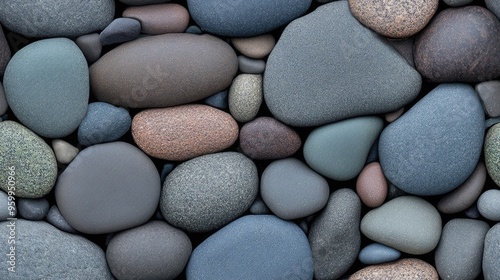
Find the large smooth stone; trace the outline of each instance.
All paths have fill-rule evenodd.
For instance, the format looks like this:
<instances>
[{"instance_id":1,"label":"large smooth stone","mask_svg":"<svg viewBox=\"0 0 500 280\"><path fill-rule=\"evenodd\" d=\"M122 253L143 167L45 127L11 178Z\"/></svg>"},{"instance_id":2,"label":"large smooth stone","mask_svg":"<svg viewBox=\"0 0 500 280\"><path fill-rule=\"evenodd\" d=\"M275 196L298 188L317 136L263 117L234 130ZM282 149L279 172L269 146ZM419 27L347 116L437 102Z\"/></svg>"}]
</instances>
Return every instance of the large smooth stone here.
<instances>
[{"instance_id":1,"label":"large smooth stone","mask_svg":"<svg viewBox=\"0 0 500 280\"><path fill-rule=\"evenodd\" d=\"M10 61L5 72L3 83L8 104L20 122L41 136L54 138L67 136L77 128L86 113L89 96L89 78L87 62L83 54L74 42L66 38L55 38L37 41L28 45L17 52Z\"/></svg>"},{"instance_id":2,"label":"large smooth stone","mask_svg":"<svg viewBox=\"0 0 500 280\"><path fill-rule=\"evenodd\" d=\"M155 212L160 196L160 177L153 162L141 150L130 144L123 142L111 142L113 143L100 144L89 147L80 152L59 177L55 189L56 202L62 215L71 226L81 232L89 234L99 234L115 232L140 225L148 221Z\"/></svg>"},{"instance_id":3,"label":"large smooth stone","mask_svg":"<svg viewBox=\"0 0 500 280\"><path fill-rule=\"evenodd\" d=\"M4 259L4 269L0 269L0 279L6 279L21 280L32 279L113 279L107 264L104 251L98 246L84 237L64 232L43 221L31 221L20 219L14 221L6 221L0 223L0 235L5 236L5 240L0 247L1 253ZM7 254L11 253L10 247L15 245L15 273L8 270L9 265L7 261L11 258ZM15 243L9 244L7 239L10 235L13 229L15 232ZM12 222L16 225L12 227Z\"/></svg>"},{"instance_id":4,"label":"large smooth stone","mask_svg":"<svg viewBox=\"0 0 500 280\"><path fill-rule=\"evenodd\" d=\"M485 280L493 280L500 279L500 263L499 265L500 257L500 223L496 223L488 232L485 238L484 244L484 248L482 261L482 265L483 275Z\"/></svg>"},{"instance_id":5,"label":"large smooth stone","mask_svg":"<svg viewBox=\"0 0 500 280\"><path fill-rule=\"evenodd\" d=\"M230 37L248 37L263 34L267 32L272 31L288 23L304 14L311 5L312 0L268 0L246 1L222 0L188 0L187 2L190 15L204 31L215 34Z\"/></svg>"},{"instance_id":6,"label":"large smooth stone","mask_svg":"<svg viewBox=\"0 0 500 280\"><path fill-rule=\"evenodd\" d=\"M435 253L435 258L436 268L442 279L449 279L472 280L477 279L482 270L482 258L484 242L489 226L486 222L472 219L453 219L444 226L441 239Z\"/></svg>"},{"instance_id":7,"label":"large smooth stone","mask_svg":"<svg viewBox=\"0 0 500 280\"><path fill-rule=\"evenodd\" d=\"M440 11L416 39L414 49L414 59L416 68L424 77L433 82L477 82L491 80L500 76L500 23L493 13L480 6L464 6L466 7L450 8Z\"/></svg>"},{"instance_id":8,"label":"large smooth stone","mask_svg":"<svg viewBox=\"0 0 500 280\"><path fill-rule=\"evenodd\" d=\"M167 176L163 186L160 204L161 212L167 221L172 225L191 232L206 232L218 229L239 217L250 208L258 193L259 179L255 164L241 153L233 152L223 152L196 157L179 165Z\"/></svg>"},{"instance_id":9,"label":"large smooth stone","mask_svg":"<svg viewBox=\"0 0 500 280\"><path fill-rule=\"evenodd\" d=\"M361 201L352 189L343 188L331 193L327 206L313 222L310 229L308 236L312 251L314 262L314 273L315 279L337 279L349 269L355 261L360 249L361 243L361 236L359 228L361 209Z\"/></svg>"},{"instance_id":10,"label":"large smooth stone","mask_svg":"<svg viewBox=\"0 0 500 280\"><path fill-rule=\"evenodd\" d=\"M143 108L152 107L166 107L188 103L205 98L229 87L238 69L238 62L234 50L226 43L220 39L210 35L178 34L177 33L145 37L120 45L104 55L90 67L90 74L91 90L98 100L106 102L123 107Z\"/></svg>"},{"instance_id":11,"label":"large smooth stone","mask_svg":"<svg viewBox=\"0 0 500 280\"><path fill-rule=\"evenodd\" d=\"M68 0L64 1L42 0L33 1L29 0L17 0L15 1L3 0L0 3L0 22L11 31L27 37L76 37L104 29L113 19L115 11L115 4L113 0Z\"/></svg>"},{"instance_id":12,"label":"large smooth stone","mask_svg":"<svg viewBox=\"0 0 500 280\"><path fill-rule=\"evenodd\" d=\"M437 271L433 266L422 260L413 258L409 258L405 259L402 259L398 261L386 264L373 265L363 268L352 275L347 279L352 280L382 279L388 279L421 280L438 280L439 278Z\"/></svg>"},{"instance_id":13,"label":"large smooth stone","mask_svg":"<svg viewBox=\"0 0 500 280\"><path fill-rule=\"evenodd\" d=\"M389 181L405 192L417 195L437 195L449 192L461 185L473 172L478 162L482 149L484 134L484 113L480 100L472 87L465 84L440 84L420 100L407 112L384 129L380 136L379 145L380 162L385 175Z\"/></svg>"},{"instance_id":14,"label":"large smooth stone","mask_svg":"<svg viewBox=\"0 0 500 280\"><path fill-rule=\"evenodd\" d=\"M55 156L51 148L46 143L46 142L31 131L17 122L7 120L0 123L0 170L5 171L0 173L0 188L7 193L10 189L16 197L33 198L39 198L47 194L52 190L57 178L57 164Z\"/></svg>"},{"instance_id":15,"label":"large smooth stone","mask_svg":"<svg viewBox=\"0 0 500 280\"><path fill-rule=\"evenodd\" d=\"M191 104L166 108L145 110L137 114L134 118L132 124L132 135L134 140L141 149L151 156L163 159L177 161L184 161L202 155L221 151L231 146L238 139L238 125L234 119L229 114L225 112L206 105Z\"/></svg>"},{"instance_id":16,"label":"large smooth stone","mask_svg":"<svg viewBox=\"0 0 500 280\"><path fill-rule=\"evenodd\" d=\"M397 51L378 35L365 27L351 15L347 1L337 1L322 5L309 14L294 21L287 26L267 60L263 86L265 102L274 116L288 125L299 126L316 126L352 117L396 111L414 99L419 93L421 86L421 76Z\"/></svg>"},{"instance_id":17,"label":"large smooth stone","mask_svg":"<svg viewBox=\"0 0 500 280\"><path fill-rule=\"evenodd\" d=\"M186 276L187 280L204 279L218 279L222 280L243 279L313 279L313 262L307 238L302 230L294 223L282 220L273 215L249 215L238 219L213 234L200 244L193 252L186 268Z\"/></svg>"},{"instance_id":18,"label":"large smooth stone","mask_svg":"<svg viewBox=\"0 0 500 280\"><path fill-rule=\"evenodd\" d=\"M360 173L364 166L370 149L375 141L378 137L383 128L383 122L381 118L368 116L349 119L322 126L312 131L308 137L304 144L303 151L305 160L312 169L325 176L335 180L344 181L349 180L355 177Z\"/></svg>"},{"instance_id":19,"label":"large smooth stone","mask_svg":"<svg viewBox=\"0 0 500 280\"><path fill-rule=\"evenodd\" d=\"M425 254L433 250L438 244L441 234L441 217L439 213L433 205L421 198L412 196L402 196L393 199L387 202L378 208L371 210L362 218L360 228L362 233L367 237L377 242L391 247L406 253L417 255Z\"/></svg>"}]
</instances>

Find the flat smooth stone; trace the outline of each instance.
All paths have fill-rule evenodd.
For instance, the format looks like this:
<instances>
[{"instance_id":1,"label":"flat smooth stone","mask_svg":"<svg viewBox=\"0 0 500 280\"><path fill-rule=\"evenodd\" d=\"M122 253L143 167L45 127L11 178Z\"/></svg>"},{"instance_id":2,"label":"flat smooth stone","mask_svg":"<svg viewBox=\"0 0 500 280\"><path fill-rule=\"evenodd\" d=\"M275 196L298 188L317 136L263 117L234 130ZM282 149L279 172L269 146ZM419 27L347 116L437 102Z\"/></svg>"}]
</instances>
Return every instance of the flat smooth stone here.
<instances>
[{"instance_id":1,"label":"flat smooth stone","mask_svg":"<svg viewBox=\"0 0 500 280\"><path fill-rule=\"evenodd\" d=\"M231 38L231 42L234 48L244 55L250 58L257 59L261 59L269 55L276 43L276 40L272 34L257 35L259 36L240 38Z\"/></svg>"},{"instance_id":2,"label":"flat smooth stone","mask_svg":"<svg viewBox=\"0 0 500 280\"><path fill-rule=\"evenodd\" d=\"M122 16L128 18L133 18L139 21L141 25L141 29L142 33L154 35L170 33L183 33L188 26L190 18L188 11L185 7L179 4L171 3L166 4L146 5L134 7L128 7L123 11Z\"/></svg>"},{"instance_id":3,"label":"flat smooth stone","mask_svg":"<svg viewBox=\"0 0 500 280\"><path fill-rule=\"evenodd\" d=\"M490 189L481 194L477 202L477 207L480 214L485 218L489 220L497 222L500 221L500 190L496 189Z\"/></svg>"},{"instance_id":4,"label":"flat smooth stone","mask_svg":"<svg viewBox=\"0 0 500 280\"><path fill-rule=\"evenodd\" d=\"M475 85L475 89L482 102L486 114L490 117L500 117L500 80L490 80L492 81L487 81L479 83Z\"/></svg>"},{"instance_id":5,"label":"flat smooth stone","mask_svg":"<svg viewBox=\"0 0 500 280\"><path fill-rule=\"evenodd\" d=\"M75 230L64 218L61 214L57 206L58 205L52 205L49 210L46 216L46 218L47 222L51 224L55 227L63 231L71 233L75 233L79 232Z\"/></svg>"},{"instance_id":6,"label":"flat smooth stone","mask_svg":"<svg viewBox=\"0 0 500 280\"><path fill-rule=\"evenodd\" d=\"M491 228L486 235L484 243L484 249L482 257L482 267L483 275L485 280L495 280L500 278L500 267L499 263L500 257L500 224L497 224L492 227Z\"/></svg>"},{"instance_id":7,"label":"flat smooth stone","mask_svg":"<svg viewBox=\"0 0 500 280\"><path fill-rule=\"evenodd\" d=\"M401 254L398 250L379 243L373 243L364 247L359 253L358 258L361 263L368 265L378 264L396 261L400 258Z\"/></svg>"},{"instance_id":8,"label":"flat smooth stone","mask_svg":"<svg viewBox=\"0 0 500 280\"><path fill-rule=\"evenodd\" d=\"M48 200L44 198L32 199L21 198L16 201L16 205L20 216L25 219L30 220L42 220L47 214L49 210L49 204Z\"/></svg>"},{"instance_id":9,"label":"flat smooth stone","mask_svg":"<svg viewBox=\"0 0 500 280\"><path fill-rule=\"evenodd\" d=\"M229 110L234 119L240 122L246 122L250 121L256 117L263 101L262 86L262 75L252 74L239 74L233 81L229 90L228 97Z\"/></svg>"},{"instance_id":10,"label":"flat smooth stone","mask_svg":"<svg viewBox=\"0 0 500 280\"><path fill-rule=\"evenodd\" d=\"M261 74L264 72L265 68L266 65L264 60L253 59L242 55L238 56L239 69L242 73L251 74Z\"/></svg>"},{"instance_id":11,"label":"flat smooth stone","mask_svg":"<svg viewBox=\"0 0 500 280\"><path fill-rule=\"evenodd\" d=\"M388 190L388 185L380 165L378 162L371 162L363 167L360 173L356 182L356 192L364 204L369 207L377 207L383 204L387 196Z\"/></svg>"},{"instance_id":12,"label":"flat smooth stone","mask_svg":"<svg viewBox=\"0 0 500 280\"><path fill-rule=\"evenodd\" d=\"M76 156L79 152L79 149L75 147L69 143L63 140L59 139L56 139L52 140L52 148L56 157L56 159L59 163L63 164L67 164L71 162Z\"/></svg>"},{"instance_id":13,"label":"flat smooth stone","mask_svg":"<svg viewBox=\"0 0 500 280\"><path fill-rule=\"evenodd\" d=\"M89 63L92 63L96 61L100 58L102 50L102 45L100 39L100 35L97 33L93 33L89 34L86 34L76 38L75 42L82 52Z\"/></svg>"},{"instance_id":14,"label":"flat smooth stone","mask_svg":"<svg viewBox=\"0 0 500 280\"><path fill-rule=\"evenodd\" d=\"M386 264L372 265L359 270L348 278L350 280L380 279L394 279L417 280L438 280L439 278L437 271L433 266L422 260L414 258L407 258Z\"/></svg>"},{"instance_id":15,"label":"flat smooth stone","mask_svg":"<svg viewBox=\"0 0 500 280\"><path fill-rule=\"evenodd\" d=\"M115 18L100 34L100 41L103 46L108 45L121 43L131 41L136 39L139 37L141 30L141 24L138 20L131 18Z\"/></svg>"}]
</instances>

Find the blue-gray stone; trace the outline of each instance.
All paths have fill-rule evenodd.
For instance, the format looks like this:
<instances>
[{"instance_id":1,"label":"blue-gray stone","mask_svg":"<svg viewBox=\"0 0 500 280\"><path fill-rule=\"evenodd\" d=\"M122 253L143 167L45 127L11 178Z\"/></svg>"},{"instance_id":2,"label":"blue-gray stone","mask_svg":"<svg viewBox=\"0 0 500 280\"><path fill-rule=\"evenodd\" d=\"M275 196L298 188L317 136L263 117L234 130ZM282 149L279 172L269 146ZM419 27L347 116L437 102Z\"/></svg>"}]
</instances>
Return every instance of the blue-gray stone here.
<instances>
[{"instance_id":1,"label":"blue-gray stone","mask_svg":"<svg viewBox=\"0 0 500 280\"><path fill-rule=\"evenodd\" d=\"M500 223L497 223L489 230L485 238L483 255L482 264L483 274L485 280L495 280L500 279Z\"/></svg>"},{"instance_id":2,"label":"blue-gray stone","mask_svg":"<svg viewBox=\"0 0 500 280\"><path fill-rule=\"evenodd\" d=\"M90 34L86 34L79 37L75 39L75 42L82 52L89 63L92 63L96 61L100 58L102 51L102 45L100 41L100 35L97 33L92 33Z\"/></svg>"},{"instance_id":3,"label":"blue-gray stone","mask_svg":"<svg viewBox=\"0 0 500 280\"><path fill-rule=\"evenodd\" d=\"M481 102L471 85L461 84L441 84L434 89L421 99L408 111L384 129L379 140L379 154L381 166L387 179L399 188L408 193L418 195L437 195L449 192L461 185L473 172L481 155L484 135L484 113Z\"/></svg>"},{"instance_id":4,"label":"blue-gray stone","mask_svg":"<svg viewBox=\"0 0 500 280\"><path fill-rule=\"evenodd\" d=\"M219 109L227 109L228 107L228 91L226 90L219 92L205 99L205 104L206 104Z\"/></svg>"},{"instance_id":5,"label":"blue-gray stone","mask_svg":"<svg viewBox=\"0 0 500 280\"><path fill-rule=\"evenodd\" d=\"M268 58L264 78L264 95L267 106L275 117L288 125L299 126L316 126L348 118L396 111L410 102L419 94L421 86L421 76L399 53L382 38L364 26L351 15L347 1L337 1L320 6L313 12L290 23L285 29Z\"/></svg>"},{"instance_id":6,"label":"blue-gray stone","mask_svg":"<svg viewBox=\"0 0 500 280\"><path fill-rule=\"evenodd\" d=\"M435 252L435 258L436 270L442 279L449 279L472 280L477 279L482 270L482 260L483 248L486 235L490 227L486 222L472 219L458 219L451 220L444 226L440 242Z\"/></svg>"},{"instance_id":7,"label":"blue-gray stone","mask_svg":"<svg viewBox=\"0 0 500 280\"><path fill-rule=\"evenodd\" d=\"M25 219L30 220L42 220L47 214L49 210L49 204L48 200L44 198L32 199L21 199L23 198L17 200L17 204L16 205L20 216Z\"/></svg>"},{"instance_id":8,"label":"blue-gray stone","mask_svg":"<svg viewBox=\"0 0 500 280\"><path fill-rule=\"evenodd\" d=\"M60 279L112 279L111 273L107 265L104 251L97 245L82 236L71 234L61 231L48 223L43 221L30 221L18 218L15 222L15 273L8 270L7 256L10 252L10 245L6 240L0 244L0 252L4 259L5 268L0 270L0 279L24 280L27 279L49 279L53 280ZM7 237L10 235L12 221L0 222L0 235Z\"/></svg>"},{"instance_id":9,"label":"blue-gray stone","mask_svg":"<svg viewBox=\"0 0 500 280\"><path fill-rule=\"evenodd\" d=\"M83 145L88 146L101 143L110 142L117 140L125 134L130 129L131 123L131 117L129 113L125 108L117 107L108 103L102 102L93 102L88 105L87 113L81 123L78 129L78 142Z\"/></svg>"},{"instance_id":10,"label":"blue-gray stone","mask_svg":"<svg viewBox=\"0 0 500 280\"><path fill-rule=\"evenodd\" d=\"M208 279L217 279L221 280L232 279L313 279L313 262L307 238L303 231L294 223L282 220L273 215L248 215L235 220L209 237L198 246L193 252L186 268L186 276L187 280Z\"/></svg>"},{"instance_id":11,"label":"blue-gray stone","mask_svg":"<svg viewBox=\"0 0 500 280\"><path fill-rule=\"evenodd\" d=\"M33 0L18 0L14 1L6 0L0 0L0 22L11 31L27 37L68 37L72 38L104 29L113 19L115 11L115 4L113 0L67 0L63 1L43 0L31 1Z\"/></svg>"},{"instance_id":12,"label":"blue-gray stone","mask_svg":"<svg viewBox=\"0 0 500 280\"><path fill-rule=\"evenodd\" d=\"M194 25L187 27L185 31L186 33L197 34L202 34L203 32L198 26Z\"/></svg>"},{"instance_id":13,"label":"blue-gray stone","mask_svg":"<svg viewBox=\"0 0 500 280\"><path fill-rule=\"evenodd\" d=\"M103 46L131 41L138 38L140 34L141 30L141 24L138 20L131 18L115 18L100 34L100 41Z\"/></svg>"},{"instance_id":14,"label":"blue-gray stone","mask_svg":"<svg viewBox=\"0 0 500 280\"><path fill-rule=\"evenodd\" d=\"M46 217L47 221L48 222L57 228L63 231L71 233L77 233L77 232L64 218L56 205L52 205L54 206L51 206L48 212Z\"/></svg>"},{"instance_id":15,"label":"blue-gray stone","mask_svg":"<svg viewBox=\"0 0 500 280\"><path fill-rule=\"evenodd\" d=\"M378 264L395 261L399 259L401 255L399 251L391 247L378 243L373 243L368 245L361 250L358 256L359 261L364 264L369 265Z\"/></svg>"},{"instance_id":16,"label":"blue-gray stone","mask_svg":"<svg viewBox=\"0 0 500 280\"><path fill-rule=\"evenodd\" d=\"M163 184L166 178L170 172L174 169L175 165L171 163L165 163L163 167L160 174L160 176L161 182L163 186Z\"/></svg>"},{"instance_id":17,"label":"blue-gray stone","mask_svg":"<svg viewBox=\"0 0 500 280\"><path fill-rule=\"evenodd\" d=\"M239 69L242 73L253 74L260 74L264 72L265 68L265 61L263 60L254 59L246 57L247 56L240 55L238 58Z\"/></svg>"},{"instance_id":18,"label":"blue-gray stone","mask_svg":"<svg viewBox=\"0 0 500 280\"><path fill-rule=\"evenodd\" d=\"M480 214L485 218L489 220L497 222L500 221L500 190L496 189L490 189L481 194L477 202L477 207Z\"/></svg>"},{"instance_id":19,"label":"blue-gray stone","mask_svg":"<svg viewBox=\"0 0 500 280\"><path fill-rule=\"evenodd\" d=\"M0 81L0 115L3 115L7 112L8 108L7 99L6 101L4 89L2 84Z\"/></svg>"},{"instance_id":20,"label":"blue-gray stone","mask_svg":"<svg viewBox=\"0 0 500 280\"><path fill-rule=\"evenodd\" d=\"M476 204L474 204L466 210L464 214L469 218L474 219L479 219L481 216L481 214L480 214Z\"/></svg>"},{"instance_id":21,"label":"blue-gray stone","mask_svg":"<svg viewBox=\"0 0 500 280\"><path fill-rule=\"evenodd\" d=\"M270 210L262 199L261 197L257 197L249 209L249 213L259 215L264 214L269 214L270 212Z\"/></svg>"},{"instance_id":22,"label":"blue-gray stone","mask_svg":"<svg viewBox=\"0 0 500 280\"><path fill-rule=\"evenodd\" d=\"M86 59L76 44L67 38L54 38L37 41L28 45L17 52L12 58L7 66L3 80L6 98L10 107L20 122L38 134L45 137L54 138L67 136L78 127L86 112L89 98L89 73Z\"/></svg>"},{"instance_id":23,"label":"blue-gray stone","mask_svg":"<svg viewBox=\"0 0 500 280\"><path fill-rule=\"evenodd\" d=\"M9 197L6 192L2 191L0 191L0 221L4 221L8 218L12 218L16 217L17 213L17 209L16 207L9 209Z\"/></svg>"},{"instance_id":24,"label":"blue-gray stone","mask_svg":"<svg viewBox=\"0 0 500 280\"><path fill-rule=\"evenodd\" d=\"M228 37L248 37L263 34L274 30L279 27L284 25L301 16L307 11L311 4L312 0L260 0L254 1L236 0L188 0L187 2L190 15L203 31Z\"/></svg>"}]
</instances>

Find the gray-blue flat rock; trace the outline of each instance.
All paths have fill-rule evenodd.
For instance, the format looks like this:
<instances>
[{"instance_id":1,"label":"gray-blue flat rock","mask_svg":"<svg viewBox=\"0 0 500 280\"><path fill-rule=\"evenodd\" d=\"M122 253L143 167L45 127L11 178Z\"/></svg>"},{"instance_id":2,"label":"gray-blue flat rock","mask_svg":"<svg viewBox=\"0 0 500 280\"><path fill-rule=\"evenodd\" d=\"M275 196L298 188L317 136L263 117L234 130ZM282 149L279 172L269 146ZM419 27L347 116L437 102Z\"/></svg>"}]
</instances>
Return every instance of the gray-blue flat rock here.
<instances>
[{"instance_id":1,"label":"gray-blue flat rock","mask_svg":"<svg viewBox=\"0 0 500 280\"><path fill-rule=\"evenodd\" d=\"M294 126L315 126L351 117L396 111L414 99L419 93L421 86L421 75L392 47L375 33L366 28L351 15L347 1L338 1L320 6L313 12L290 23L286 28L268 58L264 78L264 95L266 103L274 116L285 123Z\"/></svg>"},{"instance_id":2,"label":"gray-blue flat rock","mask_svg":"<svg viewBox=\"0 0 500 280\"><path fill-rule=\"evenodd\" d=\"M496 223L488 232L485 238L483 255L482 264L483 274L485 280L495 280L500 279L500 223Z\"/></svg>"},{"instance_id":3,"label":"gray-blue flat rock","mask_svg":"<svg viewBox=\"0 0 500 280\"><path fill-rule=\"evenodd\" d=\"M477 207L480 214L487 219L496 222L500 221L500 190L496 189L492 189L482 193L477 202Z\"/></svg>"},{"instance_id":4,"label":"gray-blue flat rock","mask_svg":"<svg viewBox=\"0 0 500 280\"><path fill-rule=\"evenodd\" d=\"M106 45L121 43L131 41L138 38L141 32L141 23L137 19L131 18L115 18L100 34L100 41L103 46Z\"/></svg>"},{"instance_id":5,"label":"gray-blue flat rock","mask_svg":"<svg viewBox=\"0 0 500 280\"><path fill-rule=\"evenodd\" d=\"M17 208L21 217L28 220L42 220L47 214L49 210L49 203L47 199L43 198L36 199L18 199L16 203Z\"/></svg>"},{"instance_id":6,"label":"gray-blue flat rock","mask_svg":"<svg viewBox=\"0 0 500 280\"><path fill-rule=\"evenodd\" d=\"M52 205L49 210L46 216L47 222L48 222L57 228L63 231L71 233L75 233L79 232L75 230L64 218L61 214L57 206L56 205Z\"/></svg>"}]
</instances>

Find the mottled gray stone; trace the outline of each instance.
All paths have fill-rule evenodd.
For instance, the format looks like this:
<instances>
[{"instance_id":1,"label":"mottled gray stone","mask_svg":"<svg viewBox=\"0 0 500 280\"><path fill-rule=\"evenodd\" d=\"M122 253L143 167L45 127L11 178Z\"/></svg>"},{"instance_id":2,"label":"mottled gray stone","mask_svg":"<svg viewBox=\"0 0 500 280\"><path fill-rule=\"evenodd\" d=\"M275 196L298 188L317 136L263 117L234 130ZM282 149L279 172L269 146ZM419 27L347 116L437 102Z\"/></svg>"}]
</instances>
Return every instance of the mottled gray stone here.
<instances>
[{"instance_id":1,"label":"mottled gray stone","mask_svg":"<svg viewBox=\"0 0 500 280\"><path fill-rule=\"evenodd\" d=\"M49 210L49 204L48 200L44 198L32 199L21 199L16 200L17 211L18 210L21 217L28 220L42 220L47 214Z\"/></svg>"},{"instance_id":2,"label":"mottled gray stone","mask_svg":"<svg viewBox=\"0 0 500 280\"><path fill-rule=\"evenodd\" d=\"M61 214L57 206L53 205L54 206L51 206L47 214L46 218L49 223L61 230L67 232L71 233L75 233L79 232L75 230L64 218Z\"/></svg>"},{"instance_id":3,"label":"mottled gray stone","mask_svg":"<svg viewBox=\"0 0 500 280\"><path fill-rule=\"evenodd\" d=\"M495 280L500 279L500 223L497 223L489 230L485 238L483 255L482 266L484 278L486 280Z\"/></svg>"},{"instance_id":4,"label":"mottled gray stone","mask_svg":"<svg viewBox=\"0 0 500 280\"><path fill-rule=\"evenodd\" d=\"M76 157L80 150L69 143L63 140L59 139L55 139L53 140L52 141L52 148L55 154L57 161L62 164L68 164Z\"/></svg>"},{"instance_id":5,"label":"mottled gray stone","mask_svg":"<svg viewBox=\"0 0 500 280\"><path fill-rule=\"evenodd\" d=\"M262 90L262 75L254 74L239 74L233 81L229 90L228 99L229 110L234 119L240 122L248 122L255 118L263 101Z\"/></svg>"},{"instance_id":6,"label":"mottled gray stone","mask_svg":"<svg viewBox=\"0 0 500 280\"><path fill-rule=\"evenodd\" d=\"M497 222L500 221L500 190L496 189L490 189L481 194L477 202L477 207L480 214L485 218L489 220Z\"/></svg>"}]
</instances>

